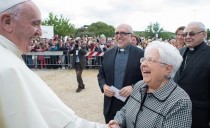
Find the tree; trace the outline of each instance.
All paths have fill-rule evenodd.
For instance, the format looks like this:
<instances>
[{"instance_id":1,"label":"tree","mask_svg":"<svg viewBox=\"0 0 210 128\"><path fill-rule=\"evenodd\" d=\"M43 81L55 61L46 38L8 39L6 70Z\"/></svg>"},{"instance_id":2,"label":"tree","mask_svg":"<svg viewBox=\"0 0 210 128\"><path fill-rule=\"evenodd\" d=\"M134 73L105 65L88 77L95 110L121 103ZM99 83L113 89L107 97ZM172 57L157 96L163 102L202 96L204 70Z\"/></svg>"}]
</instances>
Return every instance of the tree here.
<instances>
[{"instance_id":1,"label":"tree","mask_svg":"<svg viewBox=\"0 0 210 128\"><path fill-rule=\"evenodd\" d=\"M158 35L165 30L162 29L164 28L161 28L159 23L155 22L157 23L152 24L154 23L150 23L150 25L148 25L145 31L146 33L145 34L149 37L154 38L158 38Z\"/></svg>"},{"instance_id":2,"label":"tree","mask_svg":"<svg viewBox=\"0 0 210 128\"><path fill-rule=\"evenodd\" d=\"M161 38L164 40L168 39L175 38L175 34L170 32L161 32L159 36Z\"/></svg>"},{"instance_id":3,"label":"tree","mask_svg":"<svg viewBox=\"0 0 210 128\"><path fill-rule=\"evenodd\" d=\"M85 25L82 27L77 29L75 33L76 36L78 36L82 37L83 35L94 36L98 36L102 34L106 35L108 37L113 37L114 35L114 27L110 25L108 25L105 23L99 21L95 23L93 23L90 25Z\"/></svg>"},{"instance_id":4,"label":"tree","mask_svg":"<svg viewBox=\"0 0 210 128\"><path fill-rule=\"evenodd\" d=\"M87 31L95 33L96 36L98 36L102 34L106 35L106 37L113 37L114 36L114 32L115 30L113 26L109 25L106 24L106 23L98 21L98 22L90 24L92 25L87 26Z\"/></svg>"},{"instance_id":5,"label":"tree","mask_svg":"<svg viewBox=\"0 0 210 128\"><path fill-rule=\"evenodd\" d=\"M49 19L45 19L42 23L42 25L53 26L54 28L54 33L59 35L61 36L65 36L69 35L74 36L75 28L75 26L73 24L69 23L69 20L65 18L61 15L60 18L56 15L52 14L54 13L49 13Z\"/></svg>"},{"instance_id":6,"label":"tree","mask_svg":"<svg viewBox=\"0 0 210 128\"><path fill-rule=\"evenodd\" d=\"M83 27L76 29L75 34L77 37L81 37L85 35L87 35L89 38L91 36L92 37L97 35L93 32L89 32L87 28L88 28L89 25L84 25Z\"/></svg>"}]
</instances>

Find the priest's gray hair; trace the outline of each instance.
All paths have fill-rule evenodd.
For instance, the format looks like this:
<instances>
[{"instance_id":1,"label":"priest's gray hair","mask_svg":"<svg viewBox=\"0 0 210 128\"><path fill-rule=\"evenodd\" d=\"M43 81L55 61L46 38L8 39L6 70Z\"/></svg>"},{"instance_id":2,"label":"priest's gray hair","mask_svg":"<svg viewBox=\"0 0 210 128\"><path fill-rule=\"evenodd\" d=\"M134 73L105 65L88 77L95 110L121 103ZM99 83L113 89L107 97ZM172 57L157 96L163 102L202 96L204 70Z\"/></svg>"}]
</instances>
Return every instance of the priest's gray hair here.
<instances>
[{"instance_id":1,"label":"priest's gray hair","mask_svg":"<svg viewBox=\"0 0 210 128\"><path fill-rule=\"evenodd\" d=\"M197 21L193 21L193 22L188 23L187 27L189 25L194 25L198 26L198 29L199 27L201 31L205 31L206 33L206 29L205 25L201 22Z\"/></svg>"},{"instance_id":2,"label":"priest's gray hair","mask_svg":"<svg viewBox=\"0 0 210 128\"><path fill-rule=\"evenodd\" d=\"M117 26L117 28L120 27L126 28L129 33L133 34L133 30L131 26L127 24L119 24L121 25Z\"/></svg>"}]
</instances>

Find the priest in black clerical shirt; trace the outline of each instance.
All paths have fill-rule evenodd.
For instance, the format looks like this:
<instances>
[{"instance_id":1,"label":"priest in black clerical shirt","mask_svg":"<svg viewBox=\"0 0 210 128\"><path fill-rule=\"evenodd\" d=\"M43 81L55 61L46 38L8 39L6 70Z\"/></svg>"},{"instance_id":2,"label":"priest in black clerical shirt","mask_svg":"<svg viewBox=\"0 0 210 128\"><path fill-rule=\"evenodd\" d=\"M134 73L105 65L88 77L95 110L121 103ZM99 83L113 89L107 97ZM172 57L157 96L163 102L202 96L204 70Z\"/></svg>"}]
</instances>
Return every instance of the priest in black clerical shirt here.
<instances>
[{"instance_id":1,"label":"priest in black clerical shirt","mask_svg":"<svg viewBox=\"0 0 210 128\"><path fill-rule=\"evenodd\" d=\"M119 110L124 106L126 102L120 101L122 100L116 98L114 95L115 94L111 88L111 86L113 86L118 89L120 90L120 95L124 97L129 97L133 89L132 86L137 82L142 79L142 77L140 69L140 60L144 55L144 54L143 50L138 48L138 47L131 45L131 41L133 32L132 27L126 24L121 24L116 28L115 32L115 36L116 44L117 46L108 50L104 53L103 60L102 64L99 70L98 77L99 86L101 90L104 95L104 110L105 122L107 123L111 120L113 120L116 113Z\"/></svg>"},{"instance_id":2,"label":"priest in black clerical shirt","mask_svg":"<svg viewBox=\"0 0 210 128\"><path fill-rule=\"evenodd\" d=\"M206 36L207 38L207 33L204 24L200 22L191 22L185 27L183 36L185 41L186 47L180 49L180 52L184 59L180 68L177 72L174 78L175 82L187 92L191 99L192 103L192 128L209 128L210 112L210 46L208 46L205 42Z\"/></svg>"}]
</instances>

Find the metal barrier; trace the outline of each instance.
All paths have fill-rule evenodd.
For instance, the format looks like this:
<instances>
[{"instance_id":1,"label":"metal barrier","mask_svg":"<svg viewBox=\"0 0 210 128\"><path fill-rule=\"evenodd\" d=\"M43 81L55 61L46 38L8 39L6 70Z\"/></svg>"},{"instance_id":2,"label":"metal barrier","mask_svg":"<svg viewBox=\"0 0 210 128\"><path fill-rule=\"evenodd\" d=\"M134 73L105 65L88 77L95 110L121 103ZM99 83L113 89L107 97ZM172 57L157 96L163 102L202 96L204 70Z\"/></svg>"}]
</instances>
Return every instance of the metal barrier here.
<instances>
[{"instance_id":1,"label":"metal barrier","mask_svg":"<svg viewBox=\"0 0 210 128\"><path fill-rule=\"evenodd\" d=\"M47 51L43 52L30 52L27 54L22 56L26 64L29 68L33 68L48 69L58 69L56 68L69 69L74 68L72 63L73 57L72 55L67 54L63 54L63 51ZM88 52L86 55L87 64L86 68L96 68L100 66L102 61L103 55L103 53L93 52Z\"/></svg>"},{"instance_id":2,"label":"metal barrier","mask_svg":"<svg viewBox=\"0 0 210 128\"><path fill-rule=\"evenodd\" d=\"M89 52L86 54L87 64L87 68L96 68L101 66L101 63L103 58L104 52Z\"/></svg>"}]
</instances>

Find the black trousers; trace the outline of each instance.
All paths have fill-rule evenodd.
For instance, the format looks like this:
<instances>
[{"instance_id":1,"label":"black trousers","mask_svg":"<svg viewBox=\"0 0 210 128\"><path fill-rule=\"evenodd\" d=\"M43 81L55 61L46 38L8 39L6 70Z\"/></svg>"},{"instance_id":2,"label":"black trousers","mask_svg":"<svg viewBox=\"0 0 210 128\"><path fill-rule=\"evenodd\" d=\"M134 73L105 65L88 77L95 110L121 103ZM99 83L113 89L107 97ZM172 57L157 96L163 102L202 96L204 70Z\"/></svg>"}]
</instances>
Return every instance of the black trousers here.
<instances>
[{"instance_id":1,"label":"black trousers","mask_svg":"<svg viewBox=\"0 0 210 128\"><path fill-rule=\"evenodd\" d=\"M78 84L78 88L84 87L83 80L82 81L82 76L83 68L82 68L80 63L78 62L76 62L75 65L76 76Z\"/></svg>"},{"instance_id":2,"label":"black trousers","mask_svg":"<svg viewBox=\"0 0 210 128\"><path fill-rule=\"evenodd\" d=\"M115 115L116 115L117 111L118 111L124 106L126 102L122 102L122 101L117 99L114 97L112 97L112 99L110 107L108 112L105 116L105 122L108 123L109 123L110 120L113 120Z\"/></svg>"},{"instance_id":3,"label":"black trousers","mask_svg":"<svg viewBox=\"0 0 210 128\"><path fill-rule=\"evenodd\" d=\"M198 108L200 107L193 106L192 111L192 128L210 128L208 125L209 121L209 114L210 110L209 112L208 108Z\"/></svg>"}]
</instances>

